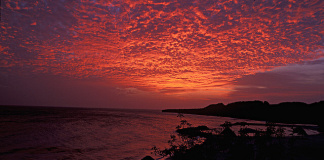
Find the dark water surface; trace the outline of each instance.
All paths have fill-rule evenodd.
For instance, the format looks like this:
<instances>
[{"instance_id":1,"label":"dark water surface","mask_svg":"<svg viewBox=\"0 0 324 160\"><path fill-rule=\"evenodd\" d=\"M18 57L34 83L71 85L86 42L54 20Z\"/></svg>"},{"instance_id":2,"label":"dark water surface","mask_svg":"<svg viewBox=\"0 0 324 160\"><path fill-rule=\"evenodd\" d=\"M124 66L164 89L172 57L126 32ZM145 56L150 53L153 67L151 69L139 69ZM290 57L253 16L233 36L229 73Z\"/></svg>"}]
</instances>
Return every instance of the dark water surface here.
<instances>
[{"instance_id":1,"label":"dark water surface","mask_svg":"<svg viewBox=\"0 0 324 160\"><path fill-rule=\"evenodd\" d=\"M162 147L166 147L171 134L175 134L174 131L180 120L176 114L152 110L93 109L77 108L41 107L14 107L0 107L0 159L10 160L17 159L35 160L78 159L136 160L138 160L147 155L151 155L151 149L153 146ZM218 127L226 121L234 122L242 122L242 120L232 118L192 115L185 115L184 118L194 126L203 125L210 127ZM258 121L244 120L244 121L253 123Z\"/></svg>"}]
</instances>

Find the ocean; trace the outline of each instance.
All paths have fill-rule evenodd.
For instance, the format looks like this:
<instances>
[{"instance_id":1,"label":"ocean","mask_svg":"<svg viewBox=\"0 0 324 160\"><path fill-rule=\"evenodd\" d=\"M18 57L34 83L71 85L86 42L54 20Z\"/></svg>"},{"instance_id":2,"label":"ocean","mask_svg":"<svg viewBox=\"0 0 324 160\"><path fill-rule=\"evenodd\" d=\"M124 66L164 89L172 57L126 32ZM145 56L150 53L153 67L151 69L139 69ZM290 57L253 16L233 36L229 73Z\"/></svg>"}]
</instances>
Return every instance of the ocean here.
<instances>
[{"instance_id":1,"label":"ocean","mask_svg":"<svg viewBox=\"0 0 324 160\"><path fill-rule=\"evenodd\" d=\"M148 155L156 159L162 158L151 153L153 145L162 148L167 147L171 134L175 135L175 129L180 122L180 118L174 113L163 113L159 110L112 109L76 108L52 107L17 107L9 106L7 107L0 107L0 159L5 160L67 160L71 159L88 160L139 160ZM205 125L211 128L215 128L227 121L234 123L243 121L253 123L265 123L257 121L237 119L224 117L193 115L184 115L183 119L186 120L194 126ZM238 128L233 127L233 130L238 130Z\"/></svg>"}]
</instances>

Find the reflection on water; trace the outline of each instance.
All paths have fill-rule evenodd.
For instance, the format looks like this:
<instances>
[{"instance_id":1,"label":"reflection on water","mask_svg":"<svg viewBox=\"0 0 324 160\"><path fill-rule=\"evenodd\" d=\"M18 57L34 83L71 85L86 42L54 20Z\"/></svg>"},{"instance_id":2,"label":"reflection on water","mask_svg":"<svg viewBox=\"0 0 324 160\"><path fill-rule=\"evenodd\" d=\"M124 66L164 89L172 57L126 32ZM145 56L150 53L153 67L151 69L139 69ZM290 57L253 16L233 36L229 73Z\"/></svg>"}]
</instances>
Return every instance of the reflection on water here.
<instances>
[{"instance_id":1,"label":"reflection on water","mask_svg":"<svg viewBox=\"0 0 324 160\"><path fill-rule=\"evenodd\" d=\"M92 109L70 108L50 108L32 107L28 108L14 107L2 107L0 110L0 138L1 142L0 151L0 159L103 159L112 159L137 160L142 158L147 155L151 155L151 150L152 146L167 147L170 134L174 134L175 128L179 123L179 119L176 114L150 110L129 110L107 109ZM193 115L185 115L184 118L194 126L205 125L211 128L215 128L227 121L235 123L243 120L230 118ZM261 123L256 121L244 120L251 123ZM239 126L233 126L234 130L238 131ZM262 128L262 126L256 126L256 128Z\"/></svg>"}]
</instances>

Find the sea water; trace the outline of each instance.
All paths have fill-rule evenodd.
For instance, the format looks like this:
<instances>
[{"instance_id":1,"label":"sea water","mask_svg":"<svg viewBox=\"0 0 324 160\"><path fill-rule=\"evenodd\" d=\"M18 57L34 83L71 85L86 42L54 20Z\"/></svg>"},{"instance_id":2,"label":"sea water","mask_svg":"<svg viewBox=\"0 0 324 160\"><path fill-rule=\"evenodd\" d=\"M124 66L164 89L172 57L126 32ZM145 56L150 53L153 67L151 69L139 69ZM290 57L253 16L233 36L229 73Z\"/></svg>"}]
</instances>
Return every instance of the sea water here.
<instances>
[{"instance_id":1,"label":"sea water","mask_svg":"<svg viewBox=\"0 0 324 160\"><path fill-rule=\"evenodd\" d=\"M93 159L108 160L139 160L148 155L157 158L161 157L151 154L153 145L160 148L169 147L167 142L170 138L170 135L175 135L175 129L180 123L180 118L174 113L163 113L158 110L105 109L49 107L18 107L9 106L0 108L0 159L5 160L12 160L16 159L27 160L46 160L81 159L89 160ZM212 116L190 115L185 115L181 118L186 120L194 126L205 125L211 128L217 128L226 121L234 122L265 123L256 121ZM238 130L237 126L234 130Z\"/></svg>"}]
</instances>

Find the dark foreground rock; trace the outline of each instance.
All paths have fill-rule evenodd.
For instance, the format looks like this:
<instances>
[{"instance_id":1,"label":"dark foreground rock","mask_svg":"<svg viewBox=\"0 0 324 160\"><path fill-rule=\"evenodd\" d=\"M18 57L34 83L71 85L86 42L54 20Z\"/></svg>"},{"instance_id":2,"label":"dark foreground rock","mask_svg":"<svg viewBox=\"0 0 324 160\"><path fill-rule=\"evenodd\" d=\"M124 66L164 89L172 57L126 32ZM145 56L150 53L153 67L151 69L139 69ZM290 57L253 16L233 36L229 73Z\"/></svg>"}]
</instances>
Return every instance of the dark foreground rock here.
<instances>
[{"instance_id":1,"label":"dark foreground rock","mask_svg":"<svg viewBox=\"0 0 324 160\"><path fill-rule=\"evenodd\" d=\"M154 160L151 156L147 156L142 159L143 160Z\"/></svg>"}]
</instances>

